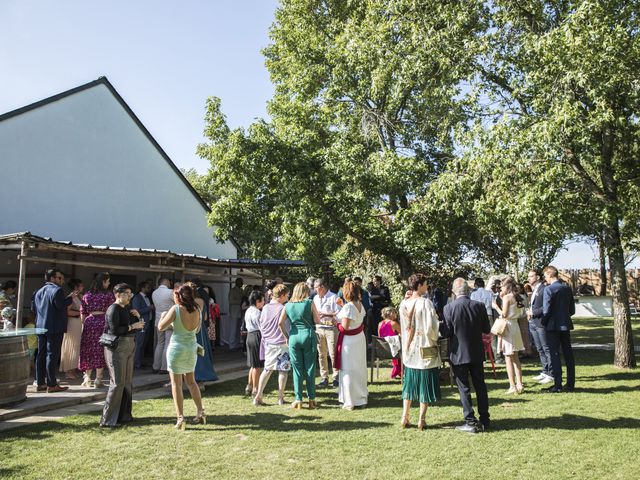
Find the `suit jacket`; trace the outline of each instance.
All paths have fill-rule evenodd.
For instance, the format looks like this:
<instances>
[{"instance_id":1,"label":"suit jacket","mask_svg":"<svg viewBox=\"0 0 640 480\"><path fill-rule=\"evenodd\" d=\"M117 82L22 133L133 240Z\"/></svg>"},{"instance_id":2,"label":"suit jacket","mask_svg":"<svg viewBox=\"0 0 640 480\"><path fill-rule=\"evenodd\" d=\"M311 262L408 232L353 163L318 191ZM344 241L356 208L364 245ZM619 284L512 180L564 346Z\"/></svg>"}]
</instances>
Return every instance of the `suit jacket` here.
<instances>
[{"instance_id":1,"label":"suit jacket","mask_svg":"<svg viewBox=\"0 0 640 480\"><path fill-rule=\"evenodd\" d=\"M537 293L531 304L531 309L532 311L531 322L532 320L537 327L543 326L541 322L543 317L543 305L544 291L546 287L545 283L541 283L538 287Z\"/></svg>"},{"instance_id":2,"label":"suit jacket","mask_svg":"<svg viewBox=\"0 0 640 480\"><path fill-rule=\"evenodd\" d=\"M484 348L482 338L483 333L490 333L490 324L484 303L470 300L468 296L461 296L454 301L446 305L443 310L444 320L440 327L441 336L450 338L449 355L451 363L455 365L471 363L480 363L484 361Z\"/></svg>"},{"instance_id":3,"label":"suit jacket","mask_svg":"<svg viewBox=\"0 0 640 480\"><path fill-rule=\"evenodd\" d=\"M142 317L145 321L150 322L153 318L151 305L147 305L142 293L138 292L133 298L131 303L131 307L137 311ZM150 303L151 299L147 297Z\"/></svg>"},{"instance_id":4,"label":"suit jacket","mask_svg":"<svg viewBox=\"0 0 640 480\"><path fill-rule=\"evenodd\" d=\"M543 298L543 314L541 322L547 331L564 331L573 330L574 326L570 317L575 313L575 305L572 291L570 287L565 283L557 281L545 287Z\"/></svg>"},{"instance_id":5,"label":"suit jacket","mask_svg":"<svg viewBox=\"0 0 640 480\"><path fill-rule=\"evenodd\" d=\"M34 295L32 301L32 309L36 314L36 328L46 328L48 334L56 334L65 333L67 329L67 308L72 302L72 297L65 297L61 287L51 282L47 282L44 286L39 289Z\"/></svg>"}]
</instances>

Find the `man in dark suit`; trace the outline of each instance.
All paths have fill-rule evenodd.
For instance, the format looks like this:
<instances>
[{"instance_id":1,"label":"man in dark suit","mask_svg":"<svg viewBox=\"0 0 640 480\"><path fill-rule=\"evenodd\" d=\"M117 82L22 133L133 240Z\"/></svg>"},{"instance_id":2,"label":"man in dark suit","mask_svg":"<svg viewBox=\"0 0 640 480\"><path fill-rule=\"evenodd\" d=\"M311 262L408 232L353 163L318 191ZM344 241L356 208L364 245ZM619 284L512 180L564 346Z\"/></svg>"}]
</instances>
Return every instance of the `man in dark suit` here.
<instances>
[{"instance_id":1,"label":"man in dark suit","mask_svg":"<svg viewBox=\"0 0 640 480\"><path fill-rule=\"evenodd\" d=\"M532 289L531 305L527 312L529 323L529 332L540 358L542 368L540 374L534 378L542 384L553 382L550 353L546 336L546 332L545 328L542 324L543 312L543 301L545 285L542 281L542 274L536 270L530 270L528 273L528 281Z\"/></svg>"},{"instance_id":2,"label":"man in dark suit","mask_svg":"<svg viewBox=\"0 0 640 480\"><path fill-rule=\"evenodd\" d=\"M57 384L56 372L60 358L62 342L67 326L67 307L73 302L71 297L65 297L61 287L64 283L64 275L59 269L49 269L45 275L46 284L34 294L32 301L32 309L36 314L36 327L48 329L46 333L38 335L38 352L36 360L36 373L37 391L46 391L50 393L65 391L69 387L63 387Z\"/></svg>"},{"instance_id":3,"label":"man in dark suit","mask_svg":"<svg viewBox=\"0 0 640 480\"><path fill-rule=\"evenodd\" d=\"M560 350L562 349L567 371L567 382L563 390L573 392L575 384L575 363L571 344L570 331L574 328L571 317L575 312L575 305L572 290L566 283L559 281L557 268L548 265L544 270L544 276L547 283L543 297L543 311L542 324L545 328L551 360L551 367L554 380L553 386L543 390L548 393L558 393L563 391L562 381L562 367L560 357Z\"/></svg>"},{"instance_id":4,"label":"man in dark suit","mask_svg":"<svg viewBox=\"0 0 640 480\"><path fill-rule=\"evenodd\" d=\"M446 305L443 310L444 320L440 329L442 336L450 338L449 357L459 391L465 419L465 424L455 428L460 431L474 434L480 431L486 431L489 427L489 406L487 390L484 378L484 348L482 340L482 334L490 333L490 325L484 303L470 300L468 283L462 277L454 280L452 290L456 297L455 301ZM469 374L475 391L480 422L475 418L470 391Z\"/></svg>"}]
</instances>

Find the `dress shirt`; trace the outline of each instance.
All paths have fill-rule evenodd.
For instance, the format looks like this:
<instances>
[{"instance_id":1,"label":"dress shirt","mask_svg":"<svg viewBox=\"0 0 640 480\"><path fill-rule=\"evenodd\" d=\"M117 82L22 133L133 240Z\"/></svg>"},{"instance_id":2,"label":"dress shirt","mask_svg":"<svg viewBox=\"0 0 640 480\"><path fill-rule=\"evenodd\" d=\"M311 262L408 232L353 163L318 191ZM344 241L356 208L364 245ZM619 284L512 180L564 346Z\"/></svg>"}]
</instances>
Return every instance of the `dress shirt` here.
<instances>
[{"instance_id":1,"label":"dress shirt","mask_svg":"<svg viewBox=\"0 0 640 480\"><path fill-rule=\"evenodd\" d=\"M322 314L340 313L341 308L337 303L338 296L328 291L323 298L318 293L312 298L320 318L321 324L317 325L317 328L333 328L335 325L335 317Z\"/></svg>"},{"instance_id":2,"label":"dress shirt","mask_svg":"<svg viewBox=\"0 0 640 480\"><path fill-rule=\"evenodd\" d=\"M488 315L492 317L492 309L493 295L492 291L488 290L484 287L480 287L474 291L469 295L471 300L480 302L484 304Z\"/></svg>"}]
</instances>

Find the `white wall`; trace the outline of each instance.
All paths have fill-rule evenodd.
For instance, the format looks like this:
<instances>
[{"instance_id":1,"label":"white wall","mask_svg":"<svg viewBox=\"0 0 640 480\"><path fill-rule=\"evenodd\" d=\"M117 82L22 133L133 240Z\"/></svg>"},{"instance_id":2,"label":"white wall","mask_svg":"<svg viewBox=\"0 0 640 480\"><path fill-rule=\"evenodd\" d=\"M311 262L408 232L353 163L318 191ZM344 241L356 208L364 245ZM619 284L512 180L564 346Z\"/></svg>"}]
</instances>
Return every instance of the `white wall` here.
<instances>
[{"instance_id":1,"label":"white wall","mask_svg":"<svg viewBox=\"0 0 640 480\"><path fill-rule=\"evenodd\" d=\"M231 242L218 243L212 238L213 229L208 227L204 208L133 121L104 84L98 85L33 110L0 122L0 166L2 173L0 233L27 231L56 239L89 244L164 249L179 253L192 253L217 258L237 258L237 251Z\"/></svg>"}]
</instances>

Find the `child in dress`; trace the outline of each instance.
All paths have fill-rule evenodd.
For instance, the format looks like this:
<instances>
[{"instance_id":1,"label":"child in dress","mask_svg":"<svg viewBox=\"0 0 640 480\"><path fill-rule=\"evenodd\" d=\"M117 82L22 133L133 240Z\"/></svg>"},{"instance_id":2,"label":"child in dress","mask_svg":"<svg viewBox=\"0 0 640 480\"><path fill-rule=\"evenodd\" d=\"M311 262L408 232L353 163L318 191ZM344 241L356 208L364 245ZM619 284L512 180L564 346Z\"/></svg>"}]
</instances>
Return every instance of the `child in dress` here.
<instances>
[{"instance_id":1,"label":"child in dress","mask_svg":"<svg viewBox=\"0 0 640 480\"><path fill-rule=\"evenodd\" d=\"M386 307L381 310L382 319L378 327L378 336L384 337L400 335L401 329L400 324L398 321L398 313L396 309L392 307ZM400 379L402 374L401 363L400 358L393 358L393 368L391 374L391 379Z\"/></svg>"}]
</instances>

